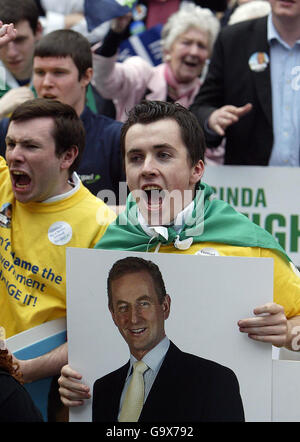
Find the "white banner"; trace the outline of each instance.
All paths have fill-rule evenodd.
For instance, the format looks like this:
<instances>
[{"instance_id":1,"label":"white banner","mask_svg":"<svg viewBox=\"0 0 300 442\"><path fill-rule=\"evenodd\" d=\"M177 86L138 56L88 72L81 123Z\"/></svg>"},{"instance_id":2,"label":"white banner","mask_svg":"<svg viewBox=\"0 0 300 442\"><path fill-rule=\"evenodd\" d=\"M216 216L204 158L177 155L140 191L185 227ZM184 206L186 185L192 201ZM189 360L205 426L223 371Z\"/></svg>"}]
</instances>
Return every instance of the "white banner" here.
<instances>
[{"instance_id":1,"label":"white banner","mask_svg":"<svg viewBox=\"0 0 300 442\"><path fill-rule=\"evenodd\" d=\"M300 198L299 194L300 184L300 168L239 166L206 166L203 181L215 189L216 197L227 202L237 210L246 215L254 222L265 229L275 237L293 261L295 265L300 266Z\"/></svg>"}]
</instances>

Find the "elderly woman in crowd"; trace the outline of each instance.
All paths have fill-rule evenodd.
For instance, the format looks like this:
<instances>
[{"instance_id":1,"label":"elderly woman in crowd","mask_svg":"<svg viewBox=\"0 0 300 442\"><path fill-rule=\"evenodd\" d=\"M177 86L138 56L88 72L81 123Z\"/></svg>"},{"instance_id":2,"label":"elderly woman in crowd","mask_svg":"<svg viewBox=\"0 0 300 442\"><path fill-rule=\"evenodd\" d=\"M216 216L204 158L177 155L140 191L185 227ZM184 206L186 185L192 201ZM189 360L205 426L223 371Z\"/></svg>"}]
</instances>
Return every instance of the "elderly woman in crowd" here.
<instances>
[{"instance_id":1,"label":"elderly woman in crowd","mask_svg":"<svg viewBox=\"0 0 300 442\"><path fill-rule=\"evenodd\" d=\"M104 98L112 99L116 108L116 119L122 121L126 120L126 112L143 99L171 101L178 102L187 108L191 104L201 85L201 76L206 63L210 56L214 42L219 31L219 21L209 9L202 8L193 4L186 4L175 13L170 16L162 31L162 47L164 59L164 63L154 67L140 57L130 57L123 63L116 62L118 46L122 40L124 31L131 19L128 15L112 21L111 28L100 48L94 50L94 84Z\"/></svg>"}]
</instances>

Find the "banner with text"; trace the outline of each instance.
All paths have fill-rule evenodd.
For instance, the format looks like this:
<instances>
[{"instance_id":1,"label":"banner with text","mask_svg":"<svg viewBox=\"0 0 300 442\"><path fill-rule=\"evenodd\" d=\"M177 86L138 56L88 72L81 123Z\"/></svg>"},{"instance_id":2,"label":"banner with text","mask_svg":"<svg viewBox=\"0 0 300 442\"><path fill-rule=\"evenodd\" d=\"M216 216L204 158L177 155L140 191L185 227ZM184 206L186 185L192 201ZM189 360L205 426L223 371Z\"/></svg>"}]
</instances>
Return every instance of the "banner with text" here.
<instances>
[{"instance_id":1,"label":"banner with text","mask_svg":"<svg viewBox=\"0 0 300 442\"><path fill-rule=\"evenodd\" d=\"M293 261L295 265L300 266L300 198L298 193L300 186L300 173L299 168L239 166L207 166L203 177L203 181L212 187L215 191L216 198L221 199L227 202L237 210L249 217L248 218L265 229L274 236Z\"/></svg>"}]
</instances>

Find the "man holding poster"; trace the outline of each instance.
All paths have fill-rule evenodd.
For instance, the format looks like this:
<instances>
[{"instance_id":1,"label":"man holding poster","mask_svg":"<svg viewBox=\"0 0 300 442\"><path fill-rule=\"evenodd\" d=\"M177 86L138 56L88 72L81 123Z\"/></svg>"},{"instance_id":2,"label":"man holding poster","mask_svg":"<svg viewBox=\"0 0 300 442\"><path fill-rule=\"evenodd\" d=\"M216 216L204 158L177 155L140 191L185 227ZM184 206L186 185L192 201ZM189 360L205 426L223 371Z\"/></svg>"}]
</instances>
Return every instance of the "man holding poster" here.
<instances>
[{"instance_id":1,"label":"man holding poster","mask_svg":"<svg viewBox=\"0 0 300 442\"><path fill-rule=\"evenodd\" d=\"M97 380L94 385L93 400L93 421L104 422L148 422L191 422L214 421L244 421L243 406L239 391L239 385L235 375L230 369L214 362L182 351L169 340L165 332L165 321L169 317L171 301L158 266L151 261L136 257L127 257L114 263L109 273L107 284L108 294L108 304L112 318L120 333L128 345L130 352L130 361L123 367ZM136 380L140 377L141 384L138 393L134 391ZM136 408L136 393L141 395L140 406ZM138 374L139 366L142 366L143 374Z\"/></svg>"},{"instance_id":2,"label":"man holding poster","mask_svg":"<svg viewBox=\"0 0 300 442\"><path fill-rule=\"evenodd\" d=\"M128 198L125 211L111 224L95 248L102 249L168 253L176 253L250 257L268 257L274 260L274 291L273 302L254 308L254 317L238 320L240 331L249 335L252 339L295 350L295 331L299 332L300 316L300 278L295 268L283 250L272 236L223 201L210 199L213 192L211 188L200 181L204 171L204 135L195 117L181 105L162 102L143 102L132 109L122 129L121 138L121 150L124 158L127 181L131 193ZM67 365L63 368L60 380L62 401L68 406L83 404L81 400L89 396L89 388L75 381L81 377Z\"/></svg>"}]
</instances>

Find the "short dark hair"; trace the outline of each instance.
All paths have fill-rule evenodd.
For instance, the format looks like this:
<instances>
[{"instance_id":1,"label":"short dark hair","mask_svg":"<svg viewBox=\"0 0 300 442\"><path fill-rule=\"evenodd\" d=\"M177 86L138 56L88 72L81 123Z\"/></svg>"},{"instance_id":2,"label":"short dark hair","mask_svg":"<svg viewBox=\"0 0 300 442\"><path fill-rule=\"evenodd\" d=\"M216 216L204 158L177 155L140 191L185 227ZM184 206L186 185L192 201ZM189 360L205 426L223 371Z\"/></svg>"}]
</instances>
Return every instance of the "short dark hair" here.
<instances>
[{"instance_id":1,"label":"short dark hair","mask_svg":"<svg viewBox=\"0 0 300 442\"><path fill-rule=\"evenodd\" d=\"M176 121L180 128L182 139L186 147L191 164L193 166L200 160L204 160L205 140L203 131L197 119L189 110L177 103L172 103L161 101L151 101L143 100L141 103L136 105L129 111L127 120L123 125L121 131L121 149L123 160L125 162L125 139L128 129L135 124L147 124L158 121L162 119L172 119Z\"/></svg>"},{"instance_id":2,"label":"short dark hair","mask_svg":"<svg viewBox=\"0 0 300 442\"><path fill-rule=\"evenodd\" d=\"M78 146L78 155L75 159L69 170L70 175L77 169L85 146L85 130L83 125L75 110L71 106L62 103L56 100L40 98L36 98L25 102L17 107L10 117L10 121L22 122L37 118L44 118L49 117L53 119L54 125L53 137L55 142L56 154L58 158L72 146Z\"/></svg>"},{"instance_id":3,"label":"short dark hair","mask_svg":"<svg viewBox=\"0 0 300 442\"><path fill-rule=\"evenodd\" d=\"M77 68L79 73L79 81L82 77L88 68L92 67L92 55L89 41L81 34L75 31L67 29L60 29L47 34L40 39L35 48L34 56L43 57L65 57L70 56Z\"/></svg>"},{"instance_id":4,"label":"short dark hair","mask_svg":"<svg viewBox=\"0 0 300 442\"><path fill-rule=\"evenodd\" d=\"M152 278L156 293L158 298L159 304L162 304L167 294L164 282L160 271L158 266L152 262L152 261L137 257L126 257L115 262L112 267L109 273L107 282L108 304L110 309L113 310L112 297L112 289L111 291L112 282L116 280L125 275L144 271L148 273Z\"/></svg>"},{"instance_id":5,"label":"short dark hair","mask_svg":"<svg viewBox=\"0 0 300 442\"><path fill-rule=\"evenodd\" d=\"M28 21L29 24L34 34L36 33L38 24L39 16L39 11L35 1L33 0L0 0L0 16L2 22L7 24L12 23L17 24L22 21Z\"/></svg>"}]
</instances>

